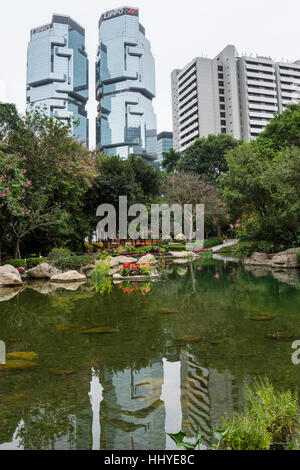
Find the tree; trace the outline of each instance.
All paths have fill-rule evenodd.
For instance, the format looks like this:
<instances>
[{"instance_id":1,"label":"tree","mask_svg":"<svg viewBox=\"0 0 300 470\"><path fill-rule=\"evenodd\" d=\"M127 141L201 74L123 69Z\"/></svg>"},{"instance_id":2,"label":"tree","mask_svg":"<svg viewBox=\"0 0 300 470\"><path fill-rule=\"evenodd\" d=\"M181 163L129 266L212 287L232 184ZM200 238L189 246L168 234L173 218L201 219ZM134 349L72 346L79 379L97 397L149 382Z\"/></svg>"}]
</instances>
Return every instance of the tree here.
<instances>
[{"instance_id":1,"label":"tree","mask_svg":"<svg viewBox=\"0 0 300 470\"><path fill-rule=\"evenodd\" d=\"M160 195L161 191L161 172L153 166L139 157L132 156L127 160L123 160L117 156L109 156L103 155L98 158L96 170L97 174L92 186L86 194L84 200L85 213L89 215L89 225L91 229L89 236L91 237L99 221L96 217L96 211L98 206L102 204L111 204L116 208L117 218L118 221L119 196L127 196L128 205L139 204L150 204L156 201Z\"/></svg>"},{"instance_id":2,"label":"tree","mask_svg":"<svg viewBox=\"0 0 300 470\"><path fill-rule=\"evenodd\" d=\"M209 183L195 173L191 172L189 173L181 172L168 175L164 185L164 200L169 204L180 204L183 208L185 204L192 204L194 207L198 204L204 204L205 214L205 232L210 233L212 226L217 226L221 221L225 219L227 213L225 204L220 197L217 189L214 184ZM195 211L193 211L193 220L195 220Z\"/></svg>"},{"instance_id":3,"label":"tree","mask_svg":"<svg viewBox=\"0 0 300 470\"><path fill-rule=\"evenodd\" d=\"M4 152L7 148L7 144L0 144L0 263L1 261L1 249L3 240L7 233L9 224L13 217L23 217L26 210L24 204L24 194L28 186L31 184L25 175L25 171L22 168L22 159L17 155Z\"/></svg>"},{"instance_id":4,"label":"tree","mask_svg":"<svg viewBox=\"0 0 300 470\"><path fill-rule=\"evenodd\" d=\"M71 126L70 122L65 125L59 121L43 114L40 110L34 109L23 117L19 117L17 129L8 133L6 139L6 152L21 155L21 168L30 184L24 196L25 211L21 221L16 214L10 225L10 232L15 241L15 253L19 252L18 246L20 241L38 230L39 235L38 246L40 250L49 244L49 237L54 235L49 230L50 225L55 225L55 238L59 235L75 247L86 235L85 214L83 210L83 196L91 186L96 175L96 161L99 155L95 152L91 152L70 137Z\"/></svg>"},{"instance_id":5,"label":"tree","mask_svg":"<svg viewBox=\"0 0 300 470\"><path fill-rule=\"evenodd\" d=\"M20 120L15 104L4 103L0 103L0 142L6 138L8 134L17 130Z\"/></svg>"},{"instance_id":6,"label":"tree","mask_svg":"<svg viewBox=\"0 0 300 470\"><path fill-rule=\"evenodd\" d=\"M142 203L152 202L155 197L159 196L161 192L162 178L161 171L151 164L147 162L144 158L138 157L133 155L128 158L128 165L133 169L136 181L138 185L139 185L144 196L144 200L140 201Z\"/></svg>"},{"instance_id":7,"label":"tree","mask_svg":"<svg viewBox=\"0 0 300 470\"><path fill-rule=\"evenodd\" d=\"M268 139L274 150L278 151L284 148L294 146L300 147L300 104L289 104L286 110L281 114L277 114L269 123L261 134L257 140L260 141L265 141Z\"/></svg>"},{"instance_id":8,"label":"tree","mask_svg":"<svg viewBox=\"0 0 300 470\"><path fill-rule=\"evenodd\" d=\"M245 143L226 155L229 171L221 177L222 194L231 215L235 219L241 219L243 227L242 235L251 239L271 241L275 251L279 242L285 244L296 243L299 235L300 213L300 150L295 148L283 151L273 158L259 152L259 146Z\"/></svg>"},{"instance_id":9,"label":"tree","mask_svg":"<svg viewBox=\"0 0 300 470\"><path fill-rule=\"evenodd\" d=\"M182 158L177 162L176 169L179 171L190 172L194 172L204 177L209 181L213 183L216 183L220 175L228 170L227 163L225 156L226 152L235 148L240 142L229 135L225 134L221 134L219 135L210 135L206 138L202 138L198 139L183 153Z\"/></svg>"},{"instance_id":10,"label":"tree","mask_svg":"<svg viewBox=\"0 0 300 470\"><path fill-rule=\"evenodd\" d=\"M175 169L181 157L181 153L174 150L175 149L170 149L169 152L164 152L163 155L162 168L168 173L172 173Z\"/></svg>"}]
</instances>

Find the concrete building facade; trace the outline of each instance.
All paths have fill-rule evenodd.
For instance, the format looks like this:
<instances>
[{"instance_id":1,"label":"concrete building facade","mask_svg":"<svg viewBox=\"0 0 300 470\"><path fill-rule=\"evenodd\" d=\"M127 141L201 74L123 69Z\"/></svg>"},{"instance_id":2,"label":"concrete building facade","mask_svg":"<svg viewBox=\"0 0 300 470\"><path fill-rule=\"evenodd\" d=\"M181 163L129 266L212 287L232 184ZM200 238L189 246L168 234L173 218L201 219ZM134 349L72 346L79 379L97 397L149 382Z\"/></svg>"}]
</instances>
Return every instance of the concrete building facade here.
<instances>
[{"instance_id":1,"label":"concrete building facade","mask_svg":"<svg viewBox=\"0 0 300 470\"><path fill-rule=\"evenodd\" d=\"M259 135L276 113L282 113L288 103L300 101L300 61L293 63L274 62L271 58L262 57L240 56L233 45L228 45L222 52L213 59L203 58L196 58L182 69L175 69L171 74L174 142L174 148L178 151L184 151L198 138L214 134L226 133L237 139L243 139L248 142Z\"/></svg>"}]
</instances>

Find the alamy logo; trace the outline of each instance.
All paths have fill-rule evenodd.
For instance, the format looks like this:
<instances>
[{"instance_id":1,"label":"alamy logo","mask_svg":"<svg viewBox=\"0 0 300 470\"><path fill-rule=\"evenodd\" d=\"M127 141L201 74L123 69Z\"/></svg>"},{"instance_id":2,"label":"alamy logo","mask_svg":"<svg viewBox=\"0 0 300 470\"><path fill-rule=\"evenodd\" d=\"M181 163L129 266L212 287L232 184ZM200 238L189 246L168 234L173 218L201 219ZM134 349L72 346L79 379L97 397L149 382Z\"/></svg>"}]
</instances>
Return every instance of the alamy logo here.
<instances>
[{"instance_id":1,"label":"alamy logo","mask_svg":"<svg viewBox=\"0 0 300 470\"><path fill-rule=\"evenodd\" d=\"M112 204L103 204L99 206L96 213L97 217L102 217L102 220L98 223L96 231L98 239L104 240L113 239L128 240L126 239L136 240L140 239L167 240L183 235L183 233L187 241L202 241L204 238L204 204L198 204L197 205L187 204L182 205L178 204L169 205L167 204L153 204L148 208L142 204L136 204L128 207L126 196L120 196L118 211Z\"/></svg>"},{"instance_id":2,"label":"alamy logo","mask_svg":"<svg viewBox=\"0 0 300 470\"><path fill-rule=\"evenodd\" d=\"M292 344L292 349L295 350L297 350L293 353L292 358L292 363L295 365L300 365L300 340L296 341Z\"/></svg>"},{"instance_id":3,"label":"alamy logo","mask_svg":"<svg viewBox=\"0 0 300 470\"><path fill-rule=\"evenodd\" d=\"M0 341L0 365L5 365L6 363L6 346L4 341Z\"/></svg>"}]
</instances>

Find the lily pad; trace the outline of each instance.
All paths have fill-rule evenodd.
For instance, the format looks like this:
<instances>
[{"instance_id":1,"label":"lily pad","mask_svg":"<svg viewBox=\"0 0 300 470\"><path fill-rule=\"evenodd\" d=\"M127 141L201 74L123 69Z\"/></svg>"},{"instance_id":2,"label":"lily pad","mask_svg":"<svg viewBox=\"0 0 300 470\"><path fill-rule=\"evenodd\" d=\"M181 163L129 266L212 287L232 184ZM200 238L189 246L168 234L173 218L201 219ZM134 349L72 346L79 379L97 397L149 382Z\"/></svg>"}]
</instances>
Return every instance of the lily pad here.
<instances>
[{"instance_id":1,"label":"lily pad","mask_svg":"<svg viewBox=\"0 0 300 470\"><path fill-rule=\"evenodd\" d=\"M3 371L17 370L21 370L34 367L38 365L37 364L29 361L23 360L8 360L5 365L0 365L0 372Z\"/></svg>"},{"instance_id":2,"label":"lily pad","mask_svg":"<svg viewBox=\"0 0 300 470\"><path fill-rule=\"evenodd\" d=\"M38 358L38 357L37 353L33 352L26 352L22 351L24 352L13 352L7 353L6 358L9 359L16 359L27 360L32 361Z\"/></svg>"},{"instance_id":3,"label":"lily pad","mask_svg":"<svg viewBox=\"0 0 300 470\"><path fill-rule=\"evenodd\" d=\"M55 368L51 368L50 371L56 375L63 376L63 377L65 376L69 376L75 373L74 372L73 370L63 370Z\"/></svg>"},{"instance_id":4,"label":"lily pad","mask_svg":"<svg viewBox=\"0 0 300 470\"><path fill-rule=\"evenodd\" d=\"M98 328L94 328L83 331L83 334L110 334L119 333L120 331L119 329L115 329L110 327L96 327Z\"/></svg>"},{"instance_id":5,"label":"lily pad","mask_svg":"<svg viewBox=\"0 0 300 470\"><path fill-rule=\"evenodd\" d=\"M165 308L160 310L159 309L159 313L163 315L168 315L175 314L179 313L175 310Z\"/></svg>"},{"instance_id":6,"label":"lily pad","mask_svg":"<svg viewBox=\"0 0 300 470\"><path fill-rule=\"evenodd\" d=\"M181 337L176 340L179 341L189 343L196 343L201 341L202 339L201 337L197 336L190 335L186 335L186 336Z\"/></svg>"},{"instance_id":7,"label":"lily pad","mask_svg":"<svg viewBox=\"0 0 300 470\"><path fill-rule=\"evenodd\" d=\"M267 337L273 340L282 341L291 341L295 339L296 339L295 335L291 334L293 333L285 332L278 331L267 335Z\"/></svg>"},{"instance_id":8,"label":"lily pad","mask_svg":"<svg viewBox=\"0 0 300 470\"><path fill-rule=\"evenodd\" d=\"M79 331L86 330L87 328L87 326L78 325L74 324L69 324L71 325L57 325L56 328L58 331L69 332Z\"/></svg>"},{"instance_id":9,"label":"lily pad","mask_svg":"<svg viewBox=\"0 0 300 470\"><path fill-rule=\"evenodd\" d=\"M262 313L264 314L260 314L252 316L249 319L252 321L260 321L262 322L271 321L278 317L279 316L274 314L268 313Z\"/></svg>"}]
</instances>

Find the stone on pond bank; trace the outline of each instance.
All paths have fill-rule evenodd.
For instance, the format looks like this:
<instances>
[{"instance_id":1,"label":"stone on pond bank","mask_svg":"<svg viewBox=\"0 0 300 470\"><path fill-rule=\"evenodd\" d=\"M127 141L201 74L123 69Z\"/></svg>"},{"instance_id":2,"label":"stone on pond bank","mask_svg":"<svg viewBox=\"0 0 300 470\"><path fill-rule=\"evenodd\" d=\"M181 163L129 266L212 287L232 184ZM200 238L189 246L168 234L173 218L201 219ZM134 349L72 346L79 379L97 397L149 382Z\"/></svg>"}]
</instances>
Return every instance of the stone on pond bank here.
<instances>
[{"instance_id":1,"label":"stone on pond bank","mask_svg":"<svg viewBox=\"0 0 300 470\"><path fill-rule=\"evenodd\" d=\"M51 282L75 282L79 282L85 280L86 280L86 276L80 274L76 271L69 271L64 273L52 276L51 278Z\"/></svg>"},{"instance_id":2,"label":"stone on pond bank","mask_svg":"<svg viewBox=\"0 0 300 470\"><path fill-rule=\"evenodd\" d=\"M252 253L250 257L244 259L244 265L263 266L269 266L273 268L299 268L300 266L298 261L297 252L298 248L294 248L275 254L269 254L257 252Z\"/></svg>"},{"instance_id":3,"label":"stone on pond bank","mask_svg":"<svg viewBox=\"0 0 300 470\"><path fill-rule=\"evenodd\" d=\"M47 263L42 263L27 271L26 273L30 279L49 279L55 275L61 274L62 272L61 270Z\"/></svg>"},{"instance_id":4,"label":"stone on pond bank","mask_svg":"<svg viewBox=\"0 0 300 470\"><path fill-rule=\"evenodd\" d=\"M17 269L10 265L5 265L0 267L0 285L7 286L18 286L23 285L23 282L21 278L20 274Z\"/></svg>"},{"instance_id":5,"label":"stone on pond bank","mask_svg":"<svg viewBox=\"0 0 300 470\"><path fill-rule=\"evenodd\" d=\"M143 264L156 265L157 263L157 261L154 255L150 254L148 254L139 259L138 264L143 265Z\"/></svg>"}]
</instances>

